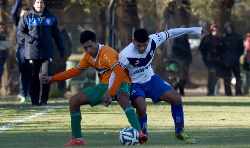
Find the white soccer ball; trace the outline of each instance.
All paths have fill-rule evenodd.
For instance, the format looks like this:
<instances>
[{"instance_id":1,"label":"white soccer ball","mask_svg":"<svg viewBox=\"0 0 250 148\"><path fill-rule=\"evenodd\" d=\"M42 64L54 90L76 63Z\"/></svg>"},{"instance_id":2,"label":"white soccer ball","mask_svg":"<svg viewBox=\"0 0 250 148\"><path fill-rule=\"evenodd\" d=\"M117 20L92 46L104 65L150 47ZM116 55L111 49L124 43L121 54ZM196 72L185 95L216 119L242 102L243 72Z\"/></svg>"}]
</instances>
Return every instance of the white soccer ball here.
<instances>
[{"instance_id":1,"label":"white soccer ball","mask_svg":"<svg viewBox=\"0 0 250 148\"><path fill-rule=\"evenodd\" d=\"M135 145L139 143L139 134L138 130L134 129L136 128L130 127L128 128L124 128L120 130L119 136L119 140L121 144L126 145Z\"/></svg>"}]
</instances>

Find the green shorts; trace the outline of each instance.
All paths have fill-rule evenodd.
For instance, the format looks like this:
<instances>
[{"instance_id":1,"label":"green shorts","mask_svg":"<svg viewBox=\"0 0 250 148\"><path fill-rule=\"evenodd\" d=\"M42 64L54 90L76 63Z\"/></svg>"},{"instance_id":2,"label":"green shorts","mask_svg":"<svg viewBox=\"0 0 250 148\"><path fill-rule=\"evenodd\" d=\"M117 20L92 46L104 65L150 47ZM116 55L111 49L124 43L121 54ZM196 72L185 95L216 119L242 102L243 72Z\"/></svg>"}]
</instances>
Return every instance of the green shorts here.
<instances>
[{"instance_id":1,"label":"green shorts","mask_svg":"<svg viewBox=\"0 0 250 148\"><path fill-rule=\"evenodd\" d=\"M89 87L82 89L82 93L85 95L86 95L90 105L93 106L97 105L102 103L103 97L108 88L108 84L104 84L100 83L95 86L91 87ZM125 93L129 94L130 88L129 84L125 83L122 83L120 88L117 94L121 93Z\"/></svg>"}]
</instances>

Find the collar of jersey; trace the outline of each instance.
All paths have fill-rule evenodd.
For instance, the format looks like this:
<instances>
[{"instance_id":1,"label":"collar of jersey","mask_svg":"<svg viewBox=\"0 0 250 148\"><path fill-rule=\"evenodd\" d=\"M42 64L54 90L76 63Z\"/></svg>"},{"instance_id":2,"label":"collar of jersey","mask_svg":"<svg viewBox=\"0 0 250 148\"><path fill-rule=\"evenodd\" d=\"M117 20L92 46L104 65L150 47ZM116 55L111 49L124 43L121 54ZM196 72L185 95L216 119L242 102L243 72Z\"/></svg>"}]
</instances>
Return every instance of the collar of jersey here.
<instances>
[{"instance_id":1,"label":"collar of jersey","mask_svg":"<svg viewBox=\"0 0 250 148\"><path fill-rule=\"evenodd\" d=\"M102 44L98 44L98 51L96 57L94 58L95 62L98 57L99 55L99 53L101 49L104 45Z\"/></svg>"}]
</instances>

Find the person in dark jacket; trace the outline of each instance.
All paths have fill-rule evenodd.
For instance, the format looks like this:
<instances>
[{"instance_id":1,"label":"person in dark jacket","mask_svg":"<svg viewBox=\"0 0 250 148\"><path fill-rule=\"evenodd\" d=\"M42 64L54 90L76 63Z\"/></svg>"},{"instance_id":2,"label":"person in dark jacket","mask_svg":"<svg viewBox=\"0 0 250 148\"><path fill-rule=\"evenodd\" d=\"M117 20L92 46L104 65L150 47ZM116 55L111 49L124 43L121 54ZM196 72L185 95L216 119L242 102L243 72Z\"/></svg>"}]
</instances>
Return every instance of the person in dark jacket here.
<instances>
[{"instance_id":1,"label":"person in dark jacket","mask_svg":"<svg viewBox=\"0 0 250 148\"><path fill-rule=\"evenodd\" d=\"M206 66L208 70L207 88L208 90L207 95L209 96L216 95L215 91L215 87L218 80L218 72L220 68L221 70L221 62L222 56L221 58L222 48L222 39L218 32L218 27L216 24L212 24L210 27L210 32L207 36L206 34L201 41L199 48L200 51L202 56L203 61Z\"/></svg>"},{"instance_id":2,"label":"person in dark jacket","mask_svg":"<svg viewBox=\"0 0 250 148\"><path fill-rule=\"evenodd\" d=\"M241 36L235 32L234 31L232 26L230 23L226 23L224 27L224 34L222 39L223 43L223 56L222 61L223 63L222 74L224 81L225 91L225 95L230 96L232 96L231 83L232 75L234 75L236 79L235 91L236 95L242 95L241 86L240 64L239 60L241 55L243 54L244 49L243 44L243 40Z\"/></svg>"},{"instance_id":3,"label":"person in dark jacket","mask_svg":"<svg viewBox=\"0 0 250 148\"><path fill-rule=\"evenodd\" d=\"M24 103L26 100L27 102L27 97L29 96L28 92L30 83L30 77L31 77L29 69L29 65L28 61L25 61L24 58L24 38L21 36L16 35L17 46L16 51L16 57L19 70L20 74L20 92L18 96L18 99L19 97L21 103ZM13 21L17 28L20 18L20 17L24 16L28 11L28 9L27 7L23 7L22 2L22 0L16 0L11 12L12 18Z\"/></svg>"},{"instance_id":4,"label":"person in dark jacket","mask_svg":"<svg viewBox=\"0 0 250 148\"><path fill-rule=\"evenodd\" d=\"M65 47L64 54L64 58L61 58L59 53L58 50L54 50L54 55L55 55L52 63L50 63L49 67L51 74L51 75L56 73L61 72L66 70L66 64L67 60L70 56L72 52L72 40L70 36L65 27L61 25L62 26L59 26L60 33ZM60 95L63 96L66 90L66 82L64 81L60 81L58 82L57 83L57 88L60 92ZM55 47L55 44L54 45Z\"/></svg>"},{"instance_id":5,"label":"person in dark jacket","mask_svg":"<svg viewBox=\"0 0 250 148\"><path fill-rule=\"evenodd\" d=\"M21 18L18 28L18 35L25 37L25 49L24 56L26 61L29 61L31 68L31 72L32 76L31 77L30 94L31 100L33 105L46 105L48 100L49 89L48 84L42 84L40 90L40 85L39 72L42 71L40 75L48 75L48 65L53 57L53 38L60 51L60 55L63 59L64 47L60 34L57 23L57 18L48 11L45 4L44 0L33 0L33 6L31 10L25 16Z\"/></svg>"},{"instance_id":6,"label":"person in dark jacket","mask_svg":"<svg viewBox=\"0 0 250 148\"><path fill-rule=\"evenodd\" d=\"M172 58L178 62L180 66L180 75L179 90L181 95L183 96L185 95L184 88L186 84L189 80L189 67L192 61L192 55L190 45L188 39L188 35L184 35L175 39L174 40L173 46L172 49Z\"/></svg>"}]
</instances>

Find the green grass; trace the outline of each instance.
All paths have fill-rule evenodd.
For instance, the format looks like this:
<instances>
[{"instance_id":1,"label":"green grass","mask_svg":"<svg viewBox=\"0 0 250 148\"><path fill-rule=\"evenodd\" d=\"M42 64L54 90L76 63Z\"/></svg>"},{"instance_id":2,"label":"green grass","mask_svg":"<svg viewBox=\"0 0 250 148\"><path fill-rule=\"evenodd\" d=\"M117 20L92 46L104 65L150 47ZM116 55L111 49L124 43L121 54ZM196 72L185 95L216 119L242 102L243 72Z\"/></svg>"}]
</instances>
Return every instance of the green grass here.
<instances>
[{"instance_id":1,"label":"green grass","mask_svg":"<svg viewBox=\"0 0 250 148\"><path fill-rule=\"evenodd\" d=\"M175 139L174 134L174 128L169 105L162 103L155 105L148 103L148 111L150 139L146 145L135 147L158 148L250 148L250 98L246 97L187 97L184 101L186 131L198 139L198 143L194 145L187 145ZM51 101L49 107L32 107L29 105L20 105L16 102L0 102L0 130L5 124L13 127L5 131L0 131L0 148L62 148L64 143L70 138L70 126L68 108L66 100L59 100L55 101ZM93 108L86 106L80 107L83 115L82 128L84 136L88 144L83 147L108 148L112 148L124 147L119 144L118 137L118 131L122 128L128 126L128 122L119 106L115 102L108 108L98 106ZM32 118L27 118L38 113L42 113ZM20 121L15 124L11 122L15 121Z\"/></svg>"}]
</instances>

